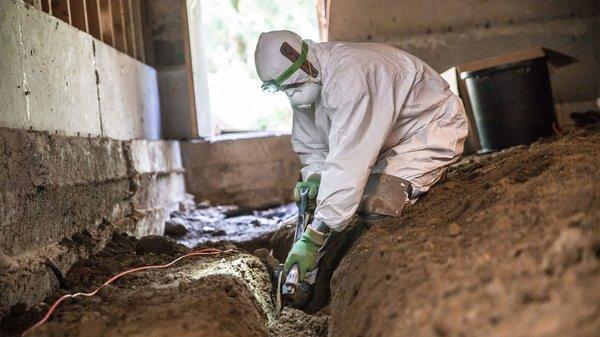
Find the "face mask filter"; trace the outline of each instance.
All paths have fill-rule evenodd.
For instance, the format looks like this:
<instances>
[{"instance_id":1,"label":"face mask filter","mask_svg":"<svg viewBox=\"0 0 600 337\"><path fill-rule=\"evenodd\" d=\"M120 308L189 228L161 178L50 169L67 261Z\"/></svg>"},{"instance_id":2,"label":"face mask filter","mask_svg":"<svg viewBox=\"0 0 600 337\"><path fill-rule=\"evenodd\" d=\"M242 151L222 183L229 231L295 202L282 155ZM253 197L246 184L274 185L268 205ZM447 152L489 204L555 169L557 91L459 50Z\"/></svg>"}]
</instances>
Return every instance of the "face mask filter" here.
<instances>
[{"instance_id":1,"label":"face mask filter","mask_svg":"<svg viewBox=\"0 0 600 337\"><path fill-rule=\"evenodd\" d=\"M291 89L285 90L285 92L288 97L290 101L291 105L299 109L309 109L312 107L319 97L321 92L321 85L316 83L308 82L299 87Z\"/></svg>"}]
</instances>

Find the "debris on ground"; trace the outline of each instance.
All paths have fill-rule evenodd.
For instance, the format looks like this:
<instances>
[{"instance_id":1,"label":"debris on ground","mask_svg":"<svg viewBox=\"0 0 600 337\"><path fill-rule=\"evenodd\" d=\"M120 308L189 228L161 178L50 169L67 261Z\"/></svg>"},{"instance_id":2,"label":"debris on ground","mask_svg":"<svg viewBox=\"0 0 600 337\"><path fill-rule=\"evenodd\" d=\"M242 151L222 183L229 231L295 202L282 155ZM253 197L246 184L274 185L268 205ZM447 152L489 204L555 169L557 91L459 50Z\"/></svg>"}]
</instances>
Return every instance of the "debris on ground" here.
<instances>
[{"instance_id":1,"label":"debris on ground","mask_svg":"<svg viewBox=\"0 0 600 337\"><path fill-rule=\"evenodd\" d=\"M199 206L186 212L173 212L165 227L165 233L180 243L190 247L209 246L216 246L228 243L233 244L249 252L262 248L271 248L270 238L288 221L295 221L291 219L297 214L297 208L295 204L287 204L275 208L245 212L241 211L235 206Z\"/></svg>"}]
</instances>

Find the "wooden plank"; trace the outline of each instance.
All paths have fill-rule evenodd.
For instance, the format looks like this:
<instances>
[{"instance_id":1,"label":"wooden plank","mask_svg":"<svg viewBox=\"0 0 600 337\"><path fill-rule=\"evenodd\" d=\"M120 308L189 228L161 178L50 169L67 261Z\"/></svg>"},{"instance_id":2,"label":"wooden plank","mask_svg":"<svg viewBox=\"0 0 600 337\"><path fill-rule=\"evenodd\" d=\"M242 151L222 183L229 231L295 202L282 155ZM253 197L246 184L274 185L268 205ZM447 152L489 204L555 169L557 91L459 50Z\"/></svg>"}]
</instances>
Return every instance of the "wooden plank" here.
<instances>
[{"instance_id":1,"label":"wooden plank","mask_svg":"<svg viewBox=\"0 0 600 337\"><path fill-rule=\"evenodd\" d=\"M144 43L144 35L142 19L143 11L144 8L141 0L129 0L131 21L132 23L131 27L133 43L132 42L134 57L142 62L146 62L145 56Z\"/></svg>"},{"instance_id":2,"label":"wooden plank","mask_svg":"<svg viewBox=\"0 0 600 337\"><path fill-rule=\"evenodd\" d=\"M130 0L120 0L121 3L122 23L124 34L124 39L126 51L130 56L134 57L134 51L132 31L132 22L130 6Z\"/></svg>"},{"instance_id":3,"label":"wooden plank","mask_svg":"<svg viewBox=\"0 0 600 337\"><path fill-rule=\"evenodd\" d=\"M42 11L43 11L51 15L52 15L51 0L42 0L41 3L41 7Z\"/></svg>"},{"instance_id":4,"label":"wooden plank","mask_svg":"<svg viewBox=\"0 0 600 337\"><path fill-rule=\"evenodd\" d=\"M319 33L321 41L327 41L328 35L328 21L330 1L328 0L317 0L316 3L317 16L319 28Z\"/></svg>"},{"instance_id":5,"label":"wooden plank","mask_svg":"<svg viewBox=\"0 0 600 337\"><path fill-rule=\"evenodd\" d=\"M89 32L87 15L86 6L86 0L69 0L71 17L71 21L73 26L85 32Z\"/></svg>"},{"instance_id":6,"label":"wooden plank","mask_svg":"<svg viewBox=\"0 0 600 337\"><path fill-rule=\"evenodd\" d=\"M101 40L105 43L114 46L114 42L113 21L111 5L111 0L98 0L100 31Z\"/></svg>"},{"instance_id":7,"label":"wooden plank","mask_svg":"<svg viewBox=\"0 0 600 337\"><path fill-rule=\"evenodd\" d=\"M52 0L51 3L52 15L61 20L66 22L70 24L72 23L71 20L70 7L69 0Z\"/></svg>"},{"instance_id":8,"label":"wooden plank","mask_svg":"<svg viewBox=\"0 0 600 337\"><path fill-rule=\"evenodd\" d=\"M87 17L88 25L88 33L97 39L102 41L101 35L101 31L99 13L99 9L98 0L85 0Z\"/></svg>"},{"instance_id":9,"label":"wooden plank","mask_svg":"<svg viewBox=\"0 0 600 337\"><path fill-rule=\"evenodd\" d=\"M114 47L123 52L126 52L126 46L125 42L123 26L122 17L122 11L121 0L112 0L111 3L112 14L113 26L114 40L113 47Z\"/></svg>"},{"instance_id":10,"label":"wooden plank","mask_svg":"<svg viewBox=\"0 0 600 337\"><path fill-rule=\"evenodd\" d=\"M141 29L143 33L141 38L143 39L143 44L144 62L153 67L157 68L160 65L156 63L156 59L154 47L154 31L153 27L155 24L156 19L153 14L152 7L152 3L148 1L140 1L140 11L144 18L145 19L140 21L142 25Z\"/></svg>"}]
</instances>

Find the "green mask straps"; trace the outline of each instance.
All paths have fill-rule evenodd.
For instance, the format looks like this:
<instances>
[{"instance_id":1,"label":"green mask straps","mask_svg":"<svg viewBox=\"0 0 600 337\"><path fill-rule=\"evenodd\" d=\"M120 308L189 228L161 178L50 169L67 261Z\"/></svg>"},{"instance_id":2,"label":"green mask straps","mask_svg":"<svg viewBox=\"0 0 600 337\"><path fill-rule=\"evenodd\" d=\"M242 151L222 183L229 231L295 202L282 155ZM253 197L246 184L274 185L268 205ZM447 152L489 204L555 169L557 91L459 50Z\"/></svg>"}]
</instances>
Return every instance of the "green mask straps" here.
<instances>
[{"instance_id":1,"label":"green mask straps","mask_svg":"<svg viewBox=\"0 0 600 337\"><path fill-rule=\"evenodd\" d=\"M302 49L300 55L295 62L280 75L276 79L267 81L263 83L261 87L264 91L273 92L279 91L283 82L289 78L300 68L307 58L308 46L306 42L302 41Z\"/></svg>"}]
</instances>

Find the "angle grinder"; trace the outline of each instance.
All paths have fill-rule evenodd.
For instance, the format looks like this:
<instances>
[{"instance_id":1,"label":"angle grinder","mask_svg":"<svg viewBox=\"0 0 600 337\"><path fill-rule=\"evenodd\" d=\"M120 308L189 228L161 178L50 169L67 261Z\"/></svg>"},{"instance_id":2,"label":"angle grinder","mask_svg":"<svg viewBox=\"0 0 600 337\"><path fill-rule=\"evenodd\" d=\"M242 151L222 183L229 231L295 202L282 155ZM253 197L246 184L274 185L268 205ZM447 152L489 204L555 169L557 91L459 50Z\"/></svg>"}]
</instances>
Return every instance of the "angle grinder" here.
<instances>
[{"instance_id":1,"label":"angle grinder","mask_svg":"<svg viewBox=\"0 0 600 337\"><path fill-rule=\"evenodd\" d=\"M286 274L283 264L279 264L275 271L277 280L276 309L279 314L284 306L288 306L299 309L306 307L312 298L313 286L308 280L315 278L315 271L307 273L305 280L300 281L299 268L297 264L292 265ZM310 216L309 203L309 188L301 188L299 192L300 196L300 201L296 226L294 236L294 243L301 238L308 225Z\"/></svg>"}]
</instances>

